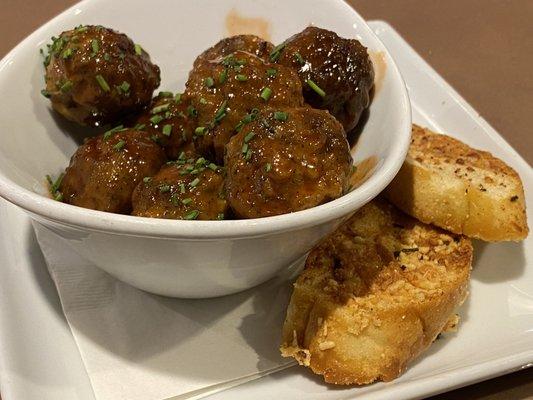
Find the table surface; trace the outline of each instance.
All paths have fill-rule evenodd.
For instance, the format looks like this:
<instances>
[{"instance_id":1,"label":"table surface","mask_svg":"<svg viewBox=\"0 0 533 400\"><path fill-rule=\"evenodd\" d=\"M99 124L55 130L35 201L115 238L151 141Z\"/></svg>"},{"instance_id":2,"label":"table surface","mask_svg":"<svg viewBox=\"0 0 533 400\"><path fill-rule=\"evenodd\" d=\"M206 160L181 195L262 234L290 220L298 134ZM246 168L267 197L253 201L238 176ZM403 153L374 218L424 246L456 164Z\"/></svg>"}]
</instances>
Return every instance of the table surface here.
<instances>
[{"instance_id":1,"label":"table surface","mask_svg":"<svg viewBox=\"0 0 533 400\"><path fill-rule=\"evenodd\" d=\"M531 113L533 102L533 23L533 0L347 0L365 19L381 19L390 23L413 47L434 68L532 165L533 159L533 133ZM2 0L2 11L0 15L0 58L28 34L55 15L76 2L72 0ZM533 368L433 397L430 400L459 399L484 400L533 399Z\"/></svg>"}]
</instances>

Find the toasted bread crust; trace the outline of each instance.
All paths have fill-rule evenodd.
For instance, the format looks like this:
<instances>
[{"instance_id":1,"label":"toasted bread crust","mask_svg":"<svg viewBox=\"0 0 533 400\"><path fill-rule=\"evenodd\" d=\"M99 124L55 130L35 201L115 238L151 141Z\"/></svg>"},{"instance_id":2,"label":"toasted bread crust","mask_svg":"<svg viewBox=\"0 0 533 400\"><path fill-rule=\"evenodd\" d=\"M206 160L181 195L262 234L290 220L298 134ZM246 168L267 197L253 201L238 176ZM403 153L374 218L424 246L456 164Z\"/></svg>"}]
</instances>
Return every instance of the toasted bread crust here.
<instances>
[{"instance_id":1,"label":"toasted bread crust","mask_svg":"<svg viewBox=\"0 0 533 400\"><path fill-rule=\"evenodd\" d=\"M341 227L310 253L304 270L296 282L284 325L281 349L282 355L295 358L300 364L310 367L315 373L323 375L326 382L338 384L366 384L378 380L390 381L401 374L412 359L429 346L447 324L455 309L466 297L472 258L472 246L470 240L462 236L451 234L414 220L383 200L375 200L363 208Z\"/></svg>"},{"instance_id":2,"label":"toasted bread crust","mask_svg":"<svg viewBox=\"0 0 533 400\"><path fill-rule=\"evenodd\" d=\"M405 212L424 222L436 225L452 232L487 241L516 241L524 239L528 233L523 185L516 171L499 159L487 152L474 149L456 139L413 125L411 145L406 159L399 173L385 191L386 197L394 204Z\"/></svg>"}]
</instances>

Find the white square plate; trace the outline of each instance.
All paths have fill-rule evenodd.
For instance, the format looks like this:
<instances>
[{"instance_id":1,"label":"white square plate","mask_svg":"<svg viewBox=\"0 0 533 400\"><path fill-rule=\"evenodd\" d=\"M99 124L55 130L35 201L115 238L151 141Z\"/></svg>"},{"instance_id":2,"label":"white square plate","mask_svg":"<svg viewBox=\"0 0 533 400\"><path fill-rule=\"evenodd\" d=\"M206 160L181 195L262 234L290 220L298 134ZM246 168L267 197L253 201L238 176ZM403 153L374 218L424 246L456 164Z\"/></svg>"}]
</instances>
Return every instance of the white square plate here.
<instances>
[{"instance_id":1,"label":"white square plate","mask_svg":"<svg viewBox=\"0 0 533 400\"><path fill-rule=\"evenodd\" d=\"M422 397L486 379L524 367L533 360L533 239L529 238L521 244L476 244L475 262L469 299L460 310L462 321L458 333L439 340L396 381L346 389L328 386L302 368L292 368L210 397L214 399L269 399L273 398L338 399L402 399ZM3 400L95 400L74 341L64 318L53 284L50 279L27 216L2 200L0 204L0 387ZM384 22L372 22L371 26L390 51L402 72L410 92L415 122L450 134L472 145L492 152L506 161L518 171L524 181L528 208L533 210L533 174L530 166L445 82ZM273 335L280 329L273 327Z\"/></svg>"}]
</instances>

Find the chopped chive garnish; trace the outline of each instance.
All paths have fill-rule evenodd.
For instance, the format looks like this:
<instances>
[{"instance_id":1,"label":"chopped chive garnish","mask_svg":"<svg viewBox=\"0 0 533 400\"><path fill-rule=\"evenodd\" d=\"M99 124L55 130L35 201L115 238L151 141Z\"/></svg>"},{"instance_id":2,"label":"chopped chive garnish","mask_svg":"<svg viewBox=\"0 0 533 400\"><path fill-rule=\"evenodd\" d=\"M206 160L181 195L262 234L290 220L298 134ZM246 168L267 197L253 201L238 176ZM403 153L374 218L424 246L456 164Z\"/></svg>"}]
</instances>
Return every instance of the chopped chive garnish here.
<instances>
[{"instance_id":1,"label":"chopped chive garnish","mask_svg":"<svg viewBox=\"0 0 533 400\"><path fill-rule=\"evenodd\" d=\"M174 97L175 103L179 104L181 101L181 99L182 93L176 93L176 95Z\"/></svg>"},{"instance_id":2,"label":"chopped chive garnish","mask_svg":"<svg viewBox=\"0 0 533 400\"><path fill-rule=\"evenodd\" d=\"M68 48L63 51L62 56L63 59L67 59L72 56L74 51L73 50L72 48Z\"/></svg>"},{"instance_id":3,"label":"chopped chive garnish","mask_svg":"<svg viewBox=\"0 0 533 400\"><path fill-rule=\"evenodd\" d=\"M163 184L159 186L159 190L161 193L165 193L170 192L171 188L171 186L167 184Z\"/></svg>"},{"instance_id":4,"label":"chopped chive garnish","mask_svg":"<svg viewBox=\"0 0 533 400\"><path fill-rule=\"evenodd\" d=\"M215 83L214 84L214 79L211 77L207 77L204 82L207 87L209 88L213 87Z\"/></svg>"},{"instance_id":5,"label":"chopped chive garnish","mask_svg":"<svg viewBox=\"0 0 533 400\"><path fill-rule=\"evenodd\" d=\"M73 85L73 82L69 80L67 80L61 85L60 90L60 91L64 93L68 92L72 89Z\"/></svg>"},{"instance_id":6,"label":"chopped chive garnish","mask_svg":"<svg viewBox=\"0 0 533 400\"><path fill-rule=\"evenodd\" d=\"M138 130L142 131L146 126L145 124L139 124L141 123L137 124L136 124L133 129L136 130Z\"/></svg>"},{"instance_id":7,"label":"chopped chive garnish","mask_svg":"<svg viewBox=\"0 0 533 400\"><path fill-rule=\"evenodd\" d=\"M204 105L207 104L207 100L206 99L202 97L202 98L199 99L200 104Z\"/></svg>"},{"instance_id":8,"label":"chopped chive garnish","mask_svg":"<svg viewBox=\"0 0 533 400\"><path fill-rule=\"evenodd\" d=\"M49 98L51 97L51 93L48 91L44 89L40 91L42 92L41 93L44 97Z\"/></svg>"},{"instance_id":9,"label":"chopped chive garnish","mask_svg":"<svg viewBox=\"0 0 533 400\"><path fill-rule=\"evenodd\" d=\"M172 97L173 95L173 93L169 91L160 91L158 94L159 97Z\"/></svg>"},{"instance_id":10,"label":"chopped chive garnish","mask_svg":"<svg viewBox=\"0 0 533 400\"><path fill-rule=\"evenodd\" d=\"M150 122L155 125L156 125L161 122L164 118L160 115L155 115L150 118Z\"/></svg>"},{"instance_id":11,"label":"chopped chive garnish","mask_svg":"<svg viewBox=\"0 0 533 400\"><path fill-rule=\"evenodd\" d=\"M153 177L146 176L148 177L144 177L143 180L144 183L148 183L151 182L152 178Z\"/></svg>"},{"instance_id":12,"label":"chopped chive garnish","mask_svg":"<svg viewBox=\"0 0 533 400\"><path fill-rule=\"evenodd\" d=\"M274 48L270 54L270 61L272 62L276 62L279 58L282 52L286 45L285 43L282 43L280 44Z\"/></svg>"},{"instance_id":13,"label":"chopped chive garnish","mask_svg":"<svg viewBox=\"0 0 533 400\"><path fill-rule=\"evenodd\" d=\"M102 75L99 74L95 76L95 78L103 91L107 92L110 91L110 88L108 84Z\"/></svg>"},{"instance_id":14,"label":"chopped chive garnish","mask_svg":"<svg viewBox=\"0 0 533 400\"><path fill-rule=\"evenodd\" d=\"M56 197L59 192L59 188L65 174L61 173L55 181L53 181L50 175L46 175L46 179L49 185L49 191L52 196L57 200Z\"/></svg>"},{"instance_id":15,"label":"chopped chive garnish","mask_svg":"<svg viewBox=\"0 0 533 400\"><path fill-rule=\"evenodd\" d=\"M128 93L131 85L127 81L123 81L118 87L123 93Z\"/></svg>"},{"instance_id":16,"label":"chopped chive garnish","mask_svg":"<svg viewBox=\"0 0 533 400\"><path fill-rule=\"evenodd\" d=\"M254 131L253 133L252 131L250 132L245 136L244 141L245 143L249 143L252 138L256 135Z\"/></svg>"},{"instance_id":17,"label":"chopped chive garnish","mask_svg":"<svg viewBox=\"0 0 533 400\"><path fill-rule=\"evenodd\" d=\"M186 192L185 184L184 183L180 183L179 185L180 189L180 191L182 194Z\"/></svg>"},{"instance_id":18,"label":"chopped chive garnish","mask_svg":"<svg viewBox=\"0 0 533 400\"><path fill-rule=\"evenodd\" d=\"M214 117L215 122L219 122L225 117L226 113L227 102L225 99L217 111Z\"/></svg>"},{"instance_id":19,"label":"chopped chive garnish","mask_svg":"<svg viewBox=\"0 0 533 400\"><path fill-rule=\"evenodd\" d=\"M110 61L111 58L109 54L107 53L105 53L104 56L104 60L106 61Z\"/></svg>"},{"instance_id":20,"label":"chopped chive garnish","mask_svg":"<svg viewBox=\"0 0 533 400\"><path fill-rule=\"evenodd\" d=\"M305 61L299 52L295 52L294 55L295 60L302 65L305 65L306 62Z\"/></svg>"},{"instance_id":21,"label":"chopped chive garnish","mask_svg":"<svg viewBox=\"0 0 533 400\"><path fill-rule=\"evenodd\" d=\"M184 160L186 156L184 151L182 151L178 157L178 160Z\"/></svg>"},{"instance_id":22,"label":"chopped chive garnish","mask_svg":"<svg viewBox=\"0 0 533 400\"><path fill-rule=\"evenodd\" d=\"M205 127L197 127L195 130L195 134L200 136L204 135L207 130L207 128Z\"/></svg>"},{"instance_id":23,"label":"chopped chive garnish","mask_svg":"<svg viewBox=\"0 0 533 400\"><path fill-rule=\"evenodd\" d=\"M151 111L152 114L157 114L168 110L170 105L170 103L166 103L152 108Z\"/></svg>"},{"instance_id":24,"label":"chopped chive garnish","mask_svg":"<svg viewBox=\"0 0 533 400\"><path fill-rule=\"evenodd\" d=\"M248 161L250 159L253 152L251 149L248 149L244 157L246 161L247 160Z\"/></svg>"},{"instance_id":25,"label":"chopped chive garnish","mask_svg":"<svg viewBox=\"0 0 533 400\"><path fill-rule=\"evenodd\" d=\"M246 154L249 148L249 145L246 143L244 143L241 149L241 152L244 154Z\"/></svg>"},{"instance_id":26,"label":"chopped chive garnish","mask_svg":"<svg viewBox=\"0 0 533 400\"><path fill-rule=\"evenodd\" d=\"M266 72L267 76L272 78L276 76L277 72L277 70L273 68L268 68Z\"/></svg>"},{"instance_id":27,"label":"chopped chive garnish","mask_svg":"<svg viewBox=\"0 0 533 400\"><path fill-rule=\"evenodd\" d=\"M224 220L224 213L218 213L217 216L217 220Z\"/></svg>"},{"instance_id":28,"label":"chopped chive garnish","mask_svg":"<svg viewBox=\"0 0 533 400\"><path fill-rule=\"evenodd\" d=\"M119 151L123 149L125 147L126 143L123 139L121 139L112 147L116 150Z\"/></svg>"},{"instance_id":29,"label":"chopped chive garnish","mask_svg":"<svg viewBox=\"0 0 533 400\"><path fill-rule=\"evenodd\" d=\"M260 96L265 102L269 100L272 94L272 90L268 87L265 87L262 91L260 95Z\"/></svg>"},{"instance_id":30,"label":"chopped chive garnish","mask_svg":"<svg viewBox=\"0 0 533 400\"><path fill-rule=\"evenodd\" d=\"M201 157L197 159L195 163L196 164L198 165L205 164L206 161L204 157Z\"/></svg>"},{"instance_id":31,"label":"chopped chive garnish","mask_svg":"<svg viewBox=\"0 0 533 400\"><path fill-rule=\"evenodd\" d=\"M109 139L113 134L120 131L124 129L124 127L123 125L119 125L109 130L104 133L103 138L105 140Z\"/></svg>"},{"instance_id":32,"label":"chopped chive garnish","mask_svg":"<svg viewBox=\"0 0 533 400\"><path fill-rule=\"evenodd\" d=\"M237 74L236 77L237 80L243 82L248 80L248 77L246 75L242 74Z\"/></svg>"},{"instance_id":33,"label":"chopped chive garnish","mask_svg":"<svg viewBox=\"0 0 533 400\"><path fill-rule=\"evenodd\" d=\"M191 203L192 201L192 199L190 198L186 198L182 200L181 199L182 204L186 205Z\"/></svg>"},{"instance_id":34,"label":"chopped chive garnish","mask_svg":"<svg viewBox=\"0 0 533 400\"><path fill-rule=\"evenodd\" d=\"M100 48L99 43L97 39L92 39L91 44L92 52L91 56L95 56L98 52Z\"/></svg>"},{"instance_id":35,"label":"chopped chive garnish","mask_svg":"<svg viewBox=\"0 0 533 400\"><path fill-rule=\"evenodd\" d=\"M288 114L285 112L278 111L274 112L274 118L279 121L286 121L288 118Z\"/></svg>"},{"instance_id":36,"label":"chopped chive garnish","mask_svg":"<svg viewBox=\"0 0 533 400\"><path fill-rule=\"evenodd\" d=\"M200 181L199 178L195 178L194 180L189 183L189 186L192 188L196 187Z\"/></svg>"},{"instance_id":37,"label":"chopped chive garnish","mask_svg":"<svg viewBox=\"0 0 533 400\"><path fill-rule=\"evenodd\" d=\"M197 210L193 210L185 215L184 218L186 220L193 220L197 218L199 214L199 211Z\"/></svg>"},{"instance_id":38,"label":"chopped chive garnish","mask_svg":"<svg viewBox=\"0 0 533 400\"><path fill-rule=\"evenodd\" d=\"M167 124L163 126L162 131L163 135L167 136L171 136L170 135L172 131L172 125L168 124Z\"/></svg>"},{"instance_id":39,"label":"chopped chive garnish","mask_svg":"<svg viewBox=\"0 0 533 400\"><path fill-rule=\"evenodd\" d=\"M76 32L82 33L87 31L88 27L83 25L80 25L75 28Z\"/></svg>"},{"instance_id":40,"label":"chopped chive garnish","mask_svg":"<svg viewBox=\"0 0 533 400\"><path fill-rule=\"evenodd\" d=\"M142 55L142 48L139 44L135 44L134 49L136 54L138 55Z\"/></svg>"},{"instance_id":41,"label":"chopped chive garnish","mask_svg":"<svg viewBox=\"0 0 533 400\"><path fill-rule=\"evenodd\" d=\"M63 199L63 194L61 192L57 191L54 196L54 200L61 202Z\"/></svg>"},{"instance_id":42,"label":"chopped chive garnish","mask_svg":"<svg viewBox=\"0 0 533 400\"><path fill-rule=\"evenodd\" d=\"M227 75L228 71L226 67L220 74L219 77L219 83L222 84L227 80Z\"/></svg>"},{"instance_id":43,"label":"chopped chive garnish","mask_svg":"<svg viewBox=\"0 0 533 400\"><path fill-rule=\"evenodd\" d=\"M191 105L187 108L188 115L191 117L197 117L198 113L196 109Z\"/></svg>"},{"instance_id":44,"label":"chopped chive garnish","mask_svg":"<svg viewBox=\"0 0 533 400\"><path fill-rule=\"evenodd\" d=\"M217 171L218 170L218 166L216 164L212 163L211 162L208 166L208 168L209 168L214 171Z\"/></svg>"},{"instance_id":45,"label":"chopped chive garnish","mask_svg":"<svg viewBox=\"0 0 533 400\"><path fill-rule=\"evenodd\" d=\"M272 168L272 167L271 163L267 163L265 166L265 170L266 172L270 172Z\"/></svg>"},{"instance_id":46,"label":"chopped chive garnish","mask_svg":"<svg viewBox=\"0 0 533 400\"><path fill-rule=\"evenodd\" d=\"M324 97L325 97L326 94L324 90L319 87L315 82L310 79L309 78L306 82L313 91L315 91L319 96Z\"/></svg>"}]
</instances>

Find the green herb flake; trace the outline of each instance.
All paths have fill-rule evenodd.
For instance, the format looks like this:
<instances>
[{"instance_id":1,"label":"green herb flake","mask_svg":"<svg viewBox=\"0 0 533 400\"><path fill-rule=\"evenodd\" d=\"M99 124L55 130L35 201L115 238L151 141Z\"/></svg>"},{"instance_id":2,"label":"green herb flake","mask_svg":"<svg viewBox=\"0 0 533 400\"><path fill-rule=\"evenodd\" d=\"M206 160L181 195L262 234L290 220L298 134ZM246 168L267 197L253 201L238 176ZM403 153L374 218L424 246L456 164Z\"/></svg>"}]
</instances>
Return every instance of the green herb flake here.
<instances>
[{"instance_id":1,"label":"green herb flake","mask_svg":"<svg viewBox=\"0 0 533 400\"><path fill-rule=\"evenodd\" d=\"M184 183L180 183L179 185L180 189L180 191L183 195L186 191L185 185Z\"/></svg>"},{"instance_id":2,"label":"green herb flake","mask_svg":"<svg viewBox=\"0 0 533 400\"><path fill-rule=\"evenodd\" d=\"M250 160L251 156L253 152L251 149L248 149L245 155L244 156L244 157L246 161Z\"/></svg>"},{"instance_id":3,"label":"green herb flake","mask_svg":"<svg viewBox=\"0 0 533 400\"><path fill-rule=\"evenodd\" d=\"M224 220L225 218L225 217L224 213L218 213L217 216L217 220Z\"/></svg>"},{"instance_id":4,"label":"green herb flake","mask_svg":"<svg viewBox=\"0 0 533 400\"><path fill-rule=\"evenodd\" d=\"M58 201L62 201L63 197L62 193L60 191L59 193L59 188L63 179L65 174L61 173L55 181L52 179L50 175L46 175L46 179L48 183L48 186L49 192L53 199Z\"/></svg>"},{"instance_id":5,"label":"green herb flake","mask_svg":"<svg viewBox=\"0 0 533 400\"><path fill-rule=\"evenodd\" d=\"M271 163L267 163L265 166L265 172L269 172L272 170L272 166Z\"/></svg>"},{"instance_id":6,"label":"green herb flake","mask_svg":"<svg viewBox=\"0 0 533 400\"><path fill-rule=\"evenodd\" d=\"M199 215L199 211L197 210L193 210L185 215L184 218L186 220L193 220L197 219L198 215Z\"/></svg>"},{"instance_id":7,"label":"green herb flake","mask_svg":"<svg viewBox=\"0 0 533 400\"><path fill-rule=\"evenodd\" d=\"M120 151L125 147L126 143L123 139L120 139L113 147L115 150Z\"/></svg>"},{"instance_id":8,"label":"green herb flake","mask_svg":"<svg viewBox=\"0 0 533 400\"><path fill-rule=\"evenodd\" d=\"M110 55L108 54L110 53L105 53L103 57L105 61L109 62L111 59Z\"/></svg>"},{"instance_id":9,"label":"green herb flake","mask_svg":"<svg viewBox=\"0 0 533 400\"><path fill-rule=\"evenodd\" d=\"M160 115L155 115L150 118L150 122L155 125L159 124L162 120L163 122L164 117Z\"/></svg>"},{"instance_id":10,"label":"green herb flake","mask_svg":"<svg viewBox=\"0 0 533 400\"><path fill-rule=\"evenodd\" d=\"M187 205L191 203L192 201L192 199L190 198L186 198L182 200L181 199L182 204Z\"/></svg>"},{"instance_id":11,"label":"green herb flake","mask_svg":"<svg viewBox=\"0 0 533 400\"><path fill-rule=\"evenodd\" d=\"M48 91L44 89L43 90L42 89L40 93L44 96L44 97L49 98L51 97L51 93Z\"/></svg>"},{"instance_id":12,"label":"green herb flake","mask_svg":"<svg viewBox=\"0 0 533 400\"><path fill-rule=\"evenodd\" d=\"M286 121L288 118L288 114L285 112L277 111L275 112L274 113L274 119L278 120L279 121Z\"/></svg>"},{"instance_id":13,"label":"green herb flake","mask_svg":"<svg viewBox=\"0 0 533 400\"><path fill-rule=\"evenodd\" d=\"M242 74L238 74L234 77L239 81L244 82L248 80L248 77L246 75Z\"/></svg>"},{"instance_id":14,"label":"green herb flake","mask_svg":"<svg viewBox=\"0 0 533 400\"><path fill-rule=\"evenodd\" d=\"M176 93L175 97L174 95L174 100L176 104L180 104L181 102L182 93Z\"/></svg>"},{"instance_id":15,"label":"green herb flake","mask_svg":"<svg viewBox=\"0 0 533 400\"><path fill-rule=\"evenodd\" d=\"M205 127L200 126L195 129L195 134L198 136L203 136L207 130L207 128Z\"/></svg>"},{"instance_id":16,"label":"green herb flake","mask_svg":"<svg viewBox=\"0 0 533 400\"><path fill-rule=\"evenodd\" d=\"M170 103L166 103L152 108L151 110L151 114L159 114L159 113L167 111L169 109Z\"/></svg>"},{"instance_id":17,"label":"green herb flake","mask_svg":"<svg viewBox=\"0 0 533 400\"><path fill-rule=\"evenodd\" d=\"M206 87L211 88L213 87L215 83L214 84L214 79L211 77L207 77L204 82L206 86Z\"/></svg>"},{"instance_id":18,"label":"green herb flake","mask_svg":"<svg viewBox=\"0 0 533 400\"><path fill-rule=\"evenodd\" d=\"M74 51L73 49L69 47L70 48L65 49L62 54L62 58L64 59L68 59L69 58L73 55Z\"/></svg>"},{"instance_id":19,"label":"green herb flake","mask_svg":"<svg viewBox=\"0 0 533 400\"><path fill-rule=\"evenodd\" d=\"M214 171L217 171L218 170L218 166L217 165L213 163L209 163L208 166L208 168Z\"/></svg>"},{"instance_id":20,"label":"green herb flake","mask_svg":"<svg viewBox=\"0 0 533 400\"><path fill-rule=\"evenodd\" d=\"M309 78L306 82L308 86L320 96L323 97L327 96L326 95L325 91L318 86L315 82L310 79Z\"/></svg>"},{"instance_id":21,"label":"green herb flake","mask_svg":"<svg viewBox=\"0 0 533 400\"><path fill-rule=\"evenodd\" d=\"M249 148L249 147L248 143L244 143L241 149L241 153L246 154Z\"/></svg>"},{"instance_id":22,"label":"green herb flake","mask_svg":"<svg viewBox=\"0 0 533 400\"><path fill-rule=\"evenodd\" d=\"M269 100L272 94L272 90L268 87L265 87L261 92L260 97L266 102Z\"/></svg>"},{"instance_id":23,"label":"green herb flake","mask_svg":"<svg viewBox=\"0 0 533 400\"><path fill-rule=\"evenodd\" d=\"M171 186L167 184L163 184L159 186L159 189L160 193L165 193L170 192L171 188Z\"/></svg>"},{"instance_id":24,"label":"green herb flake","mask_svg":"<svg viewBox=\"0 0 533 400\"><path fill-rule=\"evenodd\" d=\"M169 97L173 97L173 93L169 91L161 91L158 93L158 97L165 97L163 98Z\"/></svg>"},{"instance_id":25,"label":"green herb flake","mask_svg":"<svg viewBox=\"0 0 533 400\"><path fill-rule=\"evenodd\" d=\"M268 68L270 69L267 69L266 73L269 78L273 78L276 77L277 73L277 70L273 68Z\"/></svg>"},{"instance_id":26,"label":"green herb flake","mask_svg":"<svg viewBox=\"0 0 533 400\"><path fill-rule=\"evenodd\" d=\"M171 136L170 135L172 131L172 125L170 124L165 124L162 129L162 131L163 135L168 136L166 137Z\"/></svg>"},{"instance_id":27,"label":"green herb flake","mask_svg":"<svg viewBox=\"0 0 533 400\"><path fill-rule=\"evenodd\" d=\"M198 113L194 106L190 105L189 105L187 109L187 112L190 117L197 117Z\"/></svg>"},{"instance_id":28,"label":"green herb flake","mask_svg":"<svg viewBox=\"0 0 533 400\"><path fill-rule=\"evenodd\" d=\"M281 56L281 52L282 52L286 45L285 43L282 43L280 44L274 48L270 54L270 58L269 56L271 62L276 62L279 58Z\"/></svg>"},{"instance_id":29,"label":"green herb flake","mask_svg":"<svg viewBox=\"0 0 533 400\"><path fill-rule=\"evenodd\" d=\"M92 39L91 44L92 52L91 56L93 56L93 57L98 53L100 48L99 41L96 39Z\"/></svg>"},{"instance_id":30,"label":"green herb flake","mask_svg":"<svg viewBox=\"0 0 533 400\"><path fill-rule=\"evenodd\" d=\"M251 140L256 134L256 133L252 131L250 132L245 136L244 141L245 143L249 143Z\"/></svg>"},{"instance_id":31,"label":"green herb flake","mask_svg":"<svg viewBox=\"0 0 533 400\"><path fill-rule=\"evenodd\" d=\"M203 105L207 104L207 100L206 99L202 97L202 98L199 99L199 103Z\"/></svg>"},{"instance_id":32,"label":"green herb flake","mask_svg":"<svg viewBox=\"0 0 533 400\"><path fill-rule=\"evenodd\" d=\"M193 188L197 186L199 184L200 180L198 177L196 178L192 181L189 184L190 187Z\"/></svg>"},{"instance_id":33,"label":"green herb flake","mask_svg":"<svg viewBox=\"0 0 533 400\"><path fill-rule=\"evenodd\" d=\"M120 90L124 93L128 93L131 86L128 81L124 81L118 86Z\"/></svg>"},{"instance_id":34,"label":"green herb flake","mask_svg":"<svg viewBox=\"0 0 533 400\"><path fill-rule=\"evenodd\" d=\"M103 91L108 92L110 91L110 87L107 82L102 75L99 74L95 76L95 78L98 83Z\"/></svg>"},{"instance_id":35,"label":"green herb flake","mask_svg":"<svg viewBox=\"0 0 533 400\"><path fill-rule=\"evenodd\" d=\"M141 54L142 56L142 51L143 51L142 47L138 44L135 44L134 49L135 53L140 56Z\"/></svg>"},{"instance_id":36,"label":"green herb flake","mask_svg":"<svg viewBox=\"0 0 533 400\"><path fill-rule=\"evenodd\" d=\"M225 83L227 79L228 69L226 68L220 73L219 78L219 83L221 84Z\"/></svg>"},{"instance_id":37,"label":"green herb flake","mask_svg":"<svg viewBox=\"0 0 533 400\"><path fill-rule=\"evenodd\" d=\"M148 183L152 181L152 177L146 176L148 177L144 177L143 180L144 183Z\"/></svg>"},{"instance_id":38,"label":"green herb flake","mask_svg":"<svg viewBox=\"0 0 533 400\"><path fill-rule=\"evenodd\" d=\"M303 65L307 64L306 63L302 56L299 52L295 52L294 55L295 60L300 64Z\"/></svg>"},{"instance_id":39,"label":"green herb flake","mask_svg":"<svg viewBox=\"0 0 533 400\"><path fill-rule=\"evenodd\" d=\"M65 93L69 92L72 88L73 86L73 82L69 80L67 80L61 85L60 90L61 92Z\"/></svg>"}]
</instances>

